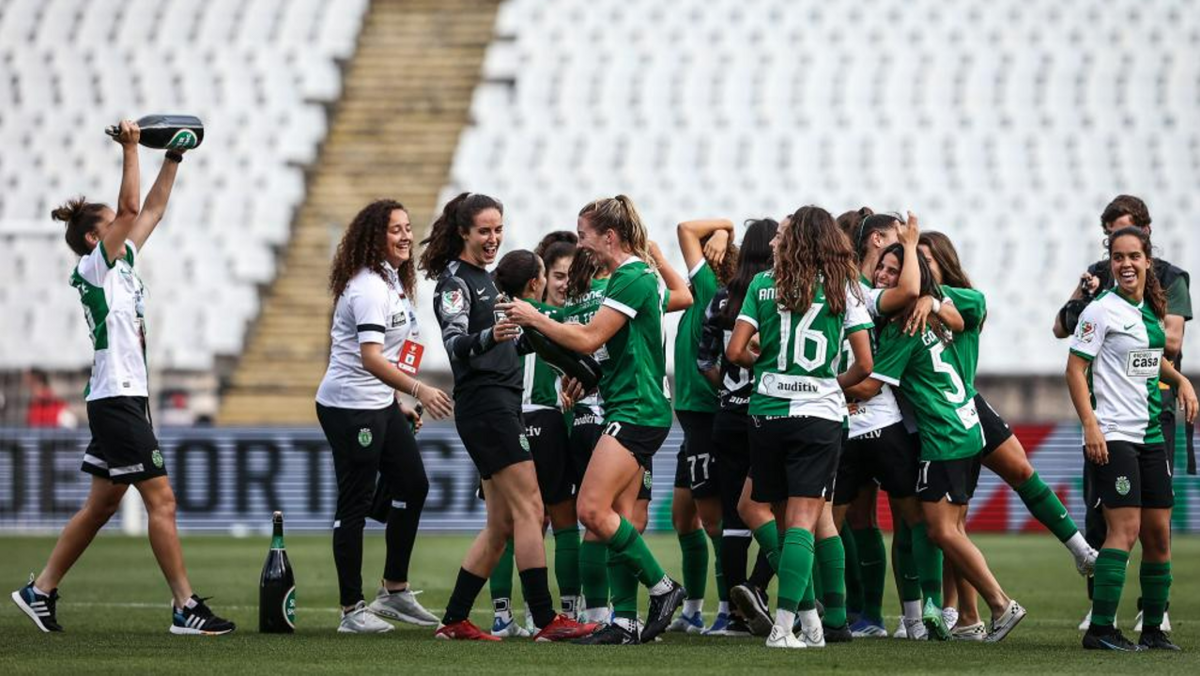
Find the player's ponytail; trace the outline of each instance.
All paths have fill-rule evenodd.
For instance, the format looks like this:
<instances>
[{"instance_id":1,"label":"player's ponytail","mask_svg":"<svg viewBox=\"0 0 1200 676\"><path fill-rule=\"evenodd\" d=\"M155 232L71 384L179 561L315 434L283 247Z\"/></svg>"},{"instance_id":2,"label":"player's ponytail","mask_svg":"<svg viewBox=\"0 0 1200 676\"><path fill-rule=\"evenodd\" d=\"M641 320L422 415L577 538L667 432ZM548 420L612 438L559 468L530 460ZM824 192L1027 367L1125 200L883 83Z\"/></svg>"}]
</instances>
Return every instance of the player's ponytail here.
<instances>
[{"instance_id":1,"label":"player's ponytail","mask_svg":"<svg viewBox=\"0 0 1200 676\"><path fill-rule=\"evenodd\" d=\"M420 257L419 268L424 271L427 279L436 279L452 261L459 257L465 245L465 235L472 226L476 215L488 209L495 209L503 215L503 205L495 198L481 194L464 192L458 195L445 205L442 212L431 226L429 236L420 242L425 248Z\"/></svg>"},{"instance_id":2,"label":"player's ponytail","mask_svg":"<svg viewBox=\"0 0 1200 676\"><path fill-rule=\"evenodd\" d=\"M50 211L52 219L66 223L65 241L74 253L82 257L88 255L94 247L87 242L87 235L95 230L97 224L100 220L102 211L107 207L100 203L90 203L81 195Z\"/></svg>"},{"instance_id":3,"label":"player's ponytail","mask_svg":"<svg viewBox=\"0 0 1200 676\"><path fill-rule=\"evenodd\" d=\"M654 270L657 266L650 253L648 233L631 199L625 195L618 195L614 197L595 200L587 205L580 211L579 216L588 220L593 229L600 233L613 229L620 240L628 246L632 254L641 259Z\"/></svg>"}]
</instances>

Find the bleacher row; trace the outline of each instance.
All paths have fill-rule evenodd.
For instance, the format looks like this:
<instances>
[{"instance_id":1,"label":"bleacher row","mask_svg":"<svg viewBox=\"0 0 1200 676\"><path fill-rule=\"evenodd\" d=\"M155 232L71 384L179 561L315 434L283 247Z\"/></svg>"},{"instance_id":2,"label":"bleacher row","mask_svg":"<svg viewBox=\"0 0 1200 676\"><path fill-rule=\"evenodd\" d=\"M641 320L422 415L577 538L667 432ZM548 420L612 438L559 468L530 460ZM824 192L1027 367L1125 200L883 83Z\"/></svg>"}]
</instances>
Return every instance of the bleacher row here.
<instances>
[{"instance_id":1,"label":"bleacher row","mask_svg":"<svg viewBox=\"0 0 1200 676\"><path fill-rule=\"evenodd\" d=\"M258 286L273 280L276 248L286 245L293 213L305 196L303 166L313 162L326 132L326 104L337 101L342 86L338 60L351 57L369 0L204 0L0 0L0 189L0 243L11 253L10 264L0 267L0 312L6 319L0 338L0 369L36 365L55 369L88 365L90 351L76 293L66 283L74 259L62 240L63 227L47 218L52 207L77 193L112 205L119 185L121 153L101 132L120 119L161 112L199 115L207 127L203 147L186 155L166 218L149 243L139 270L150 290L151 361L155 366L182 369L209 369L216 355L236 355L259 308ZM161 152L142 149L142 192L149 191L161 161Z\"/></svg>"},{"instance_id":2,"label":"bleacher row","mask_svg":"<svg viewBox=\"0 0 1200 676\"><path fill-rule=\"evenodd\" d=\"M530 247L549 228L572 228L579 208L594 197L624 192L633 197L656 240L673 242L675 222L694 216L779 217L805 203L818 203L836 213L866 204L878 210L915 210L926 229L944 230L955 239L969 271L989 296L991 312L981 368L984 372L1053 373L1062 370L1066 348L1049 334L1052 317L1085 266L1102 255L1098 216L1109 199L1122 191L1140 195L1150 204L1160 255L1194 271L1200 270L1194 215L1200 207L1200 24L1195 0L1046 3L1002 1L874 0L853 3L723 0L679 0L668 3L630 3L619 0L508 0L501 8L468 127L460 142L445 197L464 189L495 194L507 203L508 246ZM1198 354L1200 333L1192 330L1187 352Z\"/></svg>"}]
</instances>

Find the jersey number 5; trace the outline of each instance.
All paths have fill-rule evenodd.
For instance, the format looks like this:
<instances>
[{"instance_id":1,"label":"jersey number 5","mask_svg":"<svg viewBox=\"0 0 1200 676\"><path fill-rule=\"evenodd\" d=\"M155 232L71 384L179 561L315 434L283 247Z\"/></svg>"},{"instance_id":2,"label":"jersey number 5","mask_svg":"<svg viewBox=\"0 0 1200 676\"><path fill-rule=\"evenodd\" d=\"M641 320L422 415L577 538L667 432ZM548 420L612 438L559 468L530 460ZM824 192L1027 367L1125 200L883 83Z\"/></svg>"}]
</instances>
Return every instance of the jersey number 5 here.
<instances>
[{"instance_id":1,"label":"jersey number 5","mask_svg":"<svg viewBox=\"0 0 1200 676\"><path fill-rule=\"evenodd\" d=\"M966 392L962 379L953 366L942 359L945 348L945 344L939 343L929 350L935 371L947 375L951 383L952 391L944 391L943 394L950 403L961 404L966 398Z\"/></svg>"},{"instance_id":2,"label":"jersey number 5","mask_svg":"<svg viewBox=\"0 0 1200 676\"><path fill-rule=\"evenodd\" d=\"M791 335L792 311L780 309L780 346L777 364L779 370L784 373L788 367L788 356L791 351L792 361L806 371L815 371L825 363L828 349L828 339L823 333L810 329L824 304L812 304L803 316L796 328L794 343ZM813 357L807 357L808 342L813 344Z\"/></svg>"}]
</instances>

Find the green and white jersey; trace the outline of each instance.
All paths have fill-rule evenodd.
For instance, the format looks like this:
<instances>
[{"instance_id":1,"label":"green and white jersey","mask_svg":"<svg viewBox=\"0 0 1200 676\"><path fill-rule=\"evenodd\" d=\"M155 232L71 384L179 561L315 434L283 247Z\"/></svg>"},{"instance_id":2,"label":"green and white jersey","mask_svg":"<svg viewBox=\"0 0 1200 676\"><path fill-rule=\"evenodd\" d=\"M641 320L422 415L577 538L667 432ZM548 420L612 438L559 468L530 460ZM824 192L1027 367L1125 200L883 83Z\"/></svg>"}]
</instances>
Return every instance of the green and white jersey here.
<instances>
[{"instance_id":1,"label":"green and white jersey","mask_svg":"<svg viewBox=\"0 0 1200 676\"><path fill-rule=\"evenodd\" d=\"M609 278L595 279L591 281L590 289L581 296L568 298L561 310L563 323L589 324L599 309L609 282ZM603 400L598 391L581 400L576 404L595 411L598 415L603 416ZM594 359L601 363L607 358L607 350L603 346L592 355Z\"/></svg>"},{"instance_id":2,"label":"green and white jersey","mask_svg":"<svg viewBox=\"0 0 1200 676\"><path fill-rule=\"evenodd\" d=\"M145 300L147 295L146 288L134 269L136 248L132 242L126 242L126 255L109 264L102 241L88 255L83 257L71 274L70 283L79 292L94 351L94 361L91 375L85 394L87 401L119 396L148 396L148 380L146 358Z\"/></svg>"},{"instance_id":3,"label":"green and white jersey","mask_svg":"<svg viewBox=\"0 0 1200 676\"><path fill-rule=\"evenodd\" d=\"M849 438L853 439L902 421L903 416L891 387L885 384L877 395L869 400L853 402L848 405L849 421ZM863 293L867 308L872 318L881 317L878 304L884 290L872 288L865 277L860 277L860 288ZM849 369L855 361L848 340L842 344L845 356L842 372ZM870 331L872 354L876 352L878 348L875 330Z\"/></svg>"},{"instance_id":4,"label":"green and white jersey","mask_svg":"<svg viewBox=\"0 0 1200 676\"><path fill-rule=\"evenodd\" d=\"M984 443L983 432L974 403L975 390L972 382L964 378L963 360L954 345L944 344L933 331L927 329L921 334L909 336L899 322L890 322L881 333L872 378L897 388L907 398L916 416L921 443L921 460L942 461L973 457L982 450Z\"/></svg>"},{"instance_id":5,"label":"green and white jersey","mask_svg":"<svg viewBox=\"0 0 1200 676\"><path fill-rule=\"evenodd\" d=\"M846 400L837 381L842 353L841 348L846 334L871 329L873 325L865 303L856 296L848 284L846 291L846 312L834 315L826 307L824 285L818 283L812 303L804 314L796 314L777 305L773 271L765 271L755 276L748 289L738 319L758 329L761 353L754 366L755 387L750 399L749 414L765 416L812 417L844 422L847 416Z\"/></svg>"},{"instance_id":6,"label":"green and white jersey","mask_svg":"<svg viewBox=\"0 0 1200 676\"><path fill-rule=\"evenodd\" d=\"M608 283L602 304L624 315L628 320L605 345L601 379L599 387L605 405L605 422L623 422L646 426L669 427L672 422L672 409L666 390L665 347L663 343L663 297L658 277L643 260L631 255L614 272Z\"/></svg>"},{"instance_id":7,"label":"green and white jersey","mask_svg":"<svg viewBox=\"0 0 1200 676\"><path fill-rule=\"evenodd\" d=\"M559 395L561 388L561 377L546 362L535 353L531 352L523 357L523 394L522 409L524 413L539 410L556 409L560 407ZM563 309L536 301L528 301L539 311L557 321L562 322Z\"/></svg>"},{"instance_id":8,"label":"green and white jersey","mask_svg":"<svg viewBox=\"0 0 1200 676\"><path fill-rule=\"evenodd\" d=\"M1090 362L1089 383L1096 416L1106 440L1149 444L1164 443L1159 417L1161 410L1161 392L1159 388L1160 363L1165 345L1165 334L1162 324L1145 302L1134 305L1113 289L1099 295L1081 314L1070 348L1072 353Z\"/></svg>"},{"instance_id":9,"label":"green and white jersey","mask_svg":"<svg viewBox=\"0 0 1200 676\"><path fill-rule=\"evenodd\" d=\"M675 409L681 411L714 412L718 409L717 390L695 367L699 345L701 339L705 311L717 291L718 281L715 273L704 259L689 273L694 304L683 312L678 325L674 348L675 379L674 398Z\"/></svg>"},{"instance_id":10,"label":"green and white jersey","mask_svg":"<svg viewBox=\"0 0 1200 676\"><path fill-rule=\"evenodd\" d=\"M973 289L942 286L941 289L945 297L943 302L949 302L953 304L964 320L964 331L955 335L954 345L962 361L964 379L968 382L975 383L980 349L980 337L983 325L987 315L986 299L983 293Z\"/></svg>"}]
</instances>

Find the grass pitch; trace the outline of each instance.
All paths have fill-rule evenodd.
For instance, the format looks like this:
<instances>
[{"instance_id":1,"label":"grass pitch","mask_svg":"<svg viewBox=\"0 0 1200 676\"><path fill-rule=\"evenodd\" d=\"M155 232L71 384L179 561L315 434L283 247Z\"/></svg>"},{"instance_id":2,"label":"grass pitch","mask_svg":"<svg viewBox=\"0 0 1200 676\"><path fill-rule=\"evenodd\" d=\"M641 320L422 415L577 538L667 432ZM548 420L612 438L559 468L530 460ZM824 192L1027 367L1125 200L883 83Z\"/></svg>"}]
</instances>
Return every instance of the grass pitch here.
<instances>
[{"instance_id":1,"label":"grass pitch","mask_svg":"<svg viewBox=\"0 0 1200 676\"><path fill-rule=\"evenodd\" d=\"M820 650L771 651L760 640L668 635L660 643L645 646L591 648L513 640L487 645L434 641L431 630L400 625L395 633L373 636L337 635L336 576L328 536L292 536L286 541L297 579L298 632L290 637L257 634L257 581L268 543L268 538L185 537L184 551L197 593L214 596L211 606L240 625L233 635L216 638L170 636L169 595L145 540L105 534L99 537L62 586L58 615L66 634L42 635L7 598L0 609L0 673L148 673L289 674L331 672L428 674L507 673L597 674L631 672L662 674L754 674L762 672L973 673L1095 674L1109 672L1200 673L1200 536L1176 537L1171 612L1175 639L1185 652L1123 655L1082 651L1076 626L1087 609L1085 587L1064 549L1049 535L983 536L976 538L1005 589L1027 607L1029 616L1011 636L999 645L917 643L888 639L861 640ZM411 568L414 588L424 590L421 601L437 614L443 609L468 539L462 536L421 535ZM0 537L0 575L6 593L24 584L28 573L39 569L54 542L49 537ZM651 544L667 569L679 575L679 548L672 535L651 536ZM373 595L373 579L382 566L382 534L367 535L365 578ZM1136 552L1118 623L1131 628L1138 589ZM486 589L476 604L475 622L490 627L490 606ZM889 580L884 614L895 614L899 605ZM715 587L710 581L706 619L716 611Z\"/></svg>"}]
</instances>

